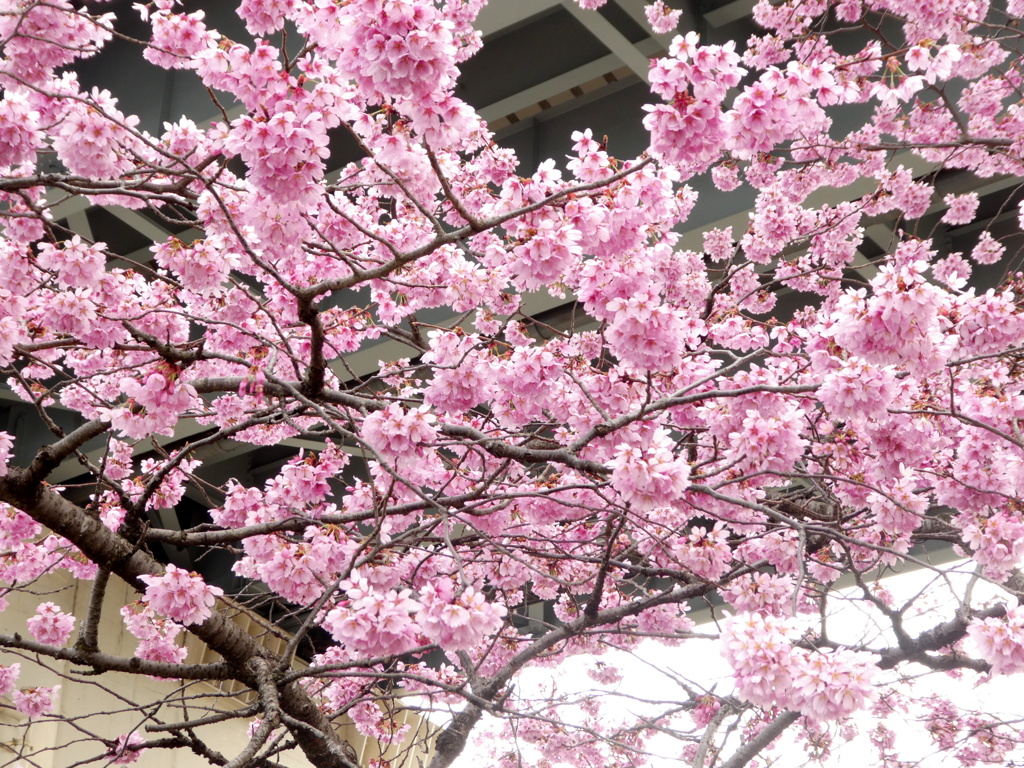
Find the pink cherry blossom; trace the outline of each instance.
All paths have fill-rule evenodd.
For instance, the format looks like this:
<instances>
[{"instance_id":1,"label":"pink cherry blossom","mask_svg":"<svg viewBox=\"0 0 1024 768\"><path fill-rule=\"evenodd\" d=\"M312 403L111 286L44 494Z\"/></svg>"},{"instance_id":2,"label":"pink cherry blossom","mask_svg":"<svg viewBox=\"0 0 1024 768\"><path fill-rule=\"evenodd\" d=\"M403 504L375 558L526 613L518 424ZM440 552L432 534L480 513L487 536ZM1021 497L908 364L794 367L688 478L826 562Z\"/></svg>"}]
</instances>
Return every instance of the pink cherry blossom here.
<instances>
[{"instance_id":1,"label":"pink cherry blossom","mask_svg":"<svg viewBox=\"0 0 1024 768\"><path fill-rule=\"evenodd\" d=\"M436 429L432 426L436 418L423 406L405 411L397 403L393 403L366 418L363 428L363 435L369 445L379 452L384 458L395 462L396 468L400 471L414 468L426 453L430 444L436 440Z\"/></svg>"},{"instance_id":2,"label":"pink cherry blossom","mask_svg":"<svg viewBox=\"0 0 1024 768\"><path fill-rule=\"evenodd\" d=\"M746 699L755 703L770 704L794 708L815 721L832 720L843 717L865 707L875 695L871 683L875 668L869 655L842 650L830 651L810 651L792 646L786 638L789 633L785 622L770 615L748 614L733 621L726 631L723 653L733 666L740 694Z\"/></svg>"},{"instance_id":3,"label":"pink cherry blossom","mask_svg":"<svg viewBox=\"0 0 1024 768\"><path fill-rule=\"evenodd\" d=\"M819 392L822 402L836 418L844 419L863 420L883 418L896 393L896 383L893 369L889 367L878 367L860 360L852 360L827 376Z\"/></svg>"},{"instance_id":4,"label":"pink cherry blossom","mask_svg":"<svg viewBox=\"0 0 1024 768\"><path fill-rule=\"evenodd\" d=\"M45 715L54 713L57 705L57 696L62 686L26 688L14 691L13 698L15 708L30 719L37 719Z\"/></svg>"},{"instance_id":5,"label":"pink cherry blossom","mask_svg":"<svg viewBox=\"0 0 1024 768\"><path fill-rule=\"evenodd\" d=\"M144 744L145 740L140 734L133 732L128 734L123 734L119 736L115 745L109 754L112 763L119 765L128 765L137 761L141 755L147 751L146 748L140 748L139 745Z\"/></svg>"},{"instance_id":6,"label":"pink cherry blossom","mask_svg":"<svg viewBox=\"0 0 1024 768\"><path fill-rule=\"evenodd\" d=\"M814 721L835 720L862 709L874 698L875 693L872 682L876 668L869 654L840 650L828 652L809 652L802 654L793 674L793 685L797 694L796 707Z\"/></svg>"},{"instance_id":7,"label":"pink cherry blossom","mask_svg":"<svg viewBox=\"0 0 1024 768\"><path fill-rule=\"evenodd\" d=\"M944 201L949 207L943 216L943 221L955 225L967 224L973 221L979 204L978 194L972 192L961 195L950 194L945 196Z\"/></svg>"},{"instance_id":8,"label":"pink cherry blossom","mask_svg":"<svg viewBox=\"0 0 1024 768\"><path fill-rule=\"evenodd\" d=\"M968 629L968 635L978 649L979 653L992 667L993 672L997 674L1012 674L1024 670L1024 611L1019 607L1014 607L1002 618L989 618L972 621Z\"/></svg>"},{"instance_id":9,"label":"pink cherry blossom","mask_svg":"<svg viewBox=\"0 0 1024 768\"><path fill-rule=\"evenodd\" d=\"M992 264L998 262L1005 250L1005 246L994 239L990 233L986 231L979 236L979 240L971 254L971 258L979 264Z\"/></svg>"},{"instance_id":10,"label":"pink cherry blossom","mask_svg":"<svg viewBox=\"0 0 1024 768\"><path fill-rule=\"evenodd\" d=\"M38 641L49 645L60 646L66 643L74 627L75 617L63 612L53 602L47 602L39 605L36 610L36 615L29 619L27 623L30 634Z\"/></svg>"},{"instance_id":11,"label":"pink cherry blossom","mask_svg":"<svg viewBox=\"0 0 1024 768\"><path fill-rule=\"evenodd\" d=\"M0 432L0 477L6 475L8 470L8 464L11 458L11 450L14 444L13 439L7 432ZM0 519L4 519L1 514Z\"/></svg>"},{"instance_id":12,"label":"pink cherry blossom","mask_svg":"<svg viewBox=\"0 0 1024 768\"><path fill-rule=\"evenodd\" d=\"M255 35L264 35L281 27L286 19L286 15L293 12L295 4L294 0L243 0L239 7L239 14L243 19L251 33Z\"/></svg>"},{"instance_id":13,"label":"pink cherry blossom","mask_svg":"<svg viewBox=\"0 0 1024 768\"><path fill-rule=\"evenodd\" d=\"M426 637L446 649L461 650L475 647L500 629L506 610L503 606L487 602L483 595L470 586L455 594L454 585L448 580L442 580L435 584L429 584L419 591L422 608L416 613L416 620Z\"/></svg>"},{"instance_id":14,"label":"pink cherry blossom","mask_svg":"<svg viewBox=\"0 0 1024 768\"><path fill-rule=\"evenodd\" d=\"M0 104L0 165L10 167L34 160L35 153L42 143L43 135L37 126L41 115L33 109L26 93L14 91L6 93Z\"/></svg>"},{"instance_id":15,"label":"pink cherry blossom","mask_svg":"<svg viewBox=\"0 0 1024 768\"><path fill-rule=\"evenodd\" d=\"M375 656L399 655L416 646L420 629L413 619L412 614L421 609L421 604L411 597L411 590L379 590L358 572L354 572L351 578L342 583L342 587L347 591L348 599L334 607L323 617L322 624L338 642L355 651Z\"/></svg>"},{"instance_id":16,"label":"pink cherry blossom","mask_svg":"<svg viewBox=\"0 0 1024 768\"><path fill-rule=\"evenodd\" d=\"M223 594L223 590L217 587L207 585L199 575L185 571L170 563L162 576L143 575L138 578L148 585L143 600L156 612L185 625L202 623L210 616L217 597Z\"/></svg>"},{"instance_id":17,"label":"pink cherry blossom","mask_svg":"<svg viewBox=\"0 0 1024 768\"><path fill-rule=\"evenodd\" d=\"M681 10L674 10L665 6L663 0L655 0L655 2L649 3L644 10L648 21L654 31L660 34L668 34L675 29L682 14Z\"/></svg>"},{"instance_id":18,"label":"pink cherry blossom","mask_svg":"<svg viewBox=\"0 0 1024 768\"><path fill-rule=\"evenodd\" d=\"M148 16L152 26L152 37L150 46L144 51L144 57L153 64L166 68L189 68L190 58L215 40L209 34L203 21L204 11L185 14L173 13L160 9Z\"/></svg>"},{"instance_id":19,"label":"pink cherry blossom","mask_svg":"<svg viewBox=\"0 0 1024 768\"><path fill-rule=\"evenodd\" d=\"M702 527L694 527L685 540L673 549L673 553L686 570L701 578L712 580L718 579L727 571L732 559L732 551L727 542L729 532L720 522L710 531Z\"/></svg>"},{"instance_id":20,"label":"pink cherry blossom","mask_svg":"<svg viewBox=\"0 0 1024 768\"><path fill-rule=\"evenodd\" d=\"M127 436L137 438L155 432L166 433L181 414L188 409L197 395L191 385L180 381L177 372L168 367L163 370L152 372L142 382L130 377L120 380L120 386L127 397L142 409L141 413L124 408L112 412L110 420L113 425Z\"/></svg>"},{"instance_id":21,"label":"pink cherry blossom","mask_svg":"<svg viewBox=\"0 0 1024 768\"><path fill-rule=\"evenodd\" d=\"M723 591L723 597L740 613L765 613L784 616L792 615L793 600L792 599L796 584L792 578L765 573L744 574L733 581Z\"/></svg>"},{"instance_id":22,"label":"pink cherry blossom","mask_svg":"<svg viewBox=\"0 0 1024 768\"><path fill-rule=\"evenodd\" d=\"M123 607L121 613L128 631L140 641L134 655L141 659L169 663L182 663L187 655L187 649L174 642L182 630L182 626L169 619L161 618L146 603L141 602Z\"/></svg>"},{"instance_id":23,"label":"pink cherry blossom","mask_svg":"<svg viewBox=\"0 0 1024 768\"><path fill-rule=\"evenodd\" d=\"M669 505L679 498L689 483L690 468L684 460L673 456L669 447L671 443L666 434L659 432L652 436L650 445L646 450L623 443L618 446L612 463L612 484L629 502L641 510L648 510L660 506Z\"/></svg>"},{"instance_id":24,"label":"pink cherry blossom","mask_svg":"<svg viewBox=\"0 0 1024 768\"><path fill-rule=\"evenodd\" d=\"M20 663L15 663L9 666L4 666L0 665L0 697L6 696L14 690L18 678L20 674Z\"/></svg>"}]
</instances>

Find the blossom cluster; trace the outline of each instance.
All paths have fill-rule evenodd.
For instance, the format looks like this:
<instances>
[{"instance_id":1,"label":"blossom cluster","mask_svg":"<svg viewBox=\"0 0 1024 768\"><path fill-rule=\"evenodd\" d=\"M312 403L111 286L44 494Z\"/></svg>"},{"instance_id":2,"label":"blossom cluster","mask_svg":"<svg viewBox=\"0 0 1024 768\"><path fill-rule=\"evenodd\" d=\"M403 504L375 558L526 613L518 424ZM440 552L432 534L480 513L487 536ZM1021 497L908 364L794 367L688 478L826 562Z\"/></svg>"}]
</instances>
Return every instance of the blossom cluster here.
<instances>
[{"instance_id":1,"label":"blossom cluster","mask_svg":"<svg viewBox=\"0 0 1024 768\"><path fill-rule=\"evenodd\" d=\"M46 602L39 605L36 610L36 614L26 622L30 633L39 642L57 646L65 645L74 627L75 617L63 612L53 602Z\"/></svg>"},{"instance_id":2,"label":"blossom cluster","mask_svg":"<svg viewBox=\"0 0 1024 768\"><path fill-rule=\"evenodd\" d=\"M979 655L991 665L994 674L1012 674L1024 671L1024 609L1016 605L1006 613L1005 617L980 619L973 620L968 628L968 635L977 648Z\"/></svg>"},{"instance_id":3,"label":"blossom cluster","mask_svg":"<svg viewBox=\"0 0 1024 768\"><path fill-rule=\"evenodd\" d=\"M659 431L652 436L649 447L642 448L623 443L617 447L614 459L610 463L612 470L612 484L634 507L644 511L670 504L678 499L689 483L689 466L683 459L675 457L670 450L671 442L667 434Z\"/></svg>"},{"instance_id":4,"label":"blossom cluster","mask_svg":"<svg viewBox=\"0 0 1024 768\"><path fill-rule=\"evenodd\" d=\"M392 404L365 419L363 426L363 436L367 443L395 466L398 471L416 470L422 464L428 448L436 439L437 434L433 423L436 419L425 406L406 411L396 403Z\"/></svg>"},{"instance_id":5,"label":"blossom cluster","mask_svg":"<svg viewBox=\"0 0 1024 768\"><path fill-rule=\"evenodd\" d=\"M54 713L57 705L57 699L61 686L24 688L13 692L13 700L15 709L25 715L31 720L40 718L45 715Z\"/></svg>"},{"instance_id":6,"label":"blossom cluster","mask_svg":"<svg viewBox=\"0 0 1024 768\"><path fill-rule=\"evenodd\" d=\"M486 638L494 635L501 629L506 611L505 607L499 604L487 602L485 596L470 586L457 593L455 585L449 578L427 585L421 589L419 600L421 607L416 616L416 620L424 636L441 647L455 651L473 648Z\"/></svg>"},{"instance_id":7,"label":"blossom cluster","mask_svg":"<svg viewBox=\"0 0 1024 768\"><path fill-rule=\"evenodd\" d=\"M382 590L374 586L364 574L356 572L341 585L348 597L323 616L322 624L338 642L355 651L372 656L392 656L406 652L417 646L435 643L441 648L454 651L472 648L501 630L505 607L488 601L472 585L459 590L451 579L442 579L421 586L418 599L413 597L411 590Z\"/></svg>"},{"instance_id":8,"label":"blossom cluster","mask_svg":"<svg viewBox=\"0 0 1024 768\"><path fill-rule=\"evenodd\" d=\"M123 734L118 737L115 744L109 753L109 757L112 763L118 765L130 765L137 761L141 755L147 751L146 748L139 746L146 742L138 732L132 732L127 734Z\"/></svg>"},{"instance_id":9,"label":"blossom cluster","mask_svg":"<svg viewBox=\"0 0 1024 768\"><path fill-rule=\"evenodd\" d=\"M160 617L147 605L141 601L133 605L126 605L120 611L126 627L130 633L140 641L134 655L140 659L165 663L182 663L187 655L187 649L177 644L176 639L183 629L181 625L167 618Z\"/></svg>"},{"instance_id":10,"label":"blossom cluster","mask_svg":"<svg viewBox=\"0 0 1024 768\"><path fill-rule=\"evenodd\" d=\"M810 650L795 646L788 638L792 631L786 619L758 613L739 615L729 622L723 633L722 653L732 666L738 691L742 698L762 707L779 706L797 710L813 720L822 721L842 718L868 705L876 694L871 680L877 670L869 654L842 650Z\"/></svg>"},{"instance_id":11,"label":"blossom cluster","mask_svg":"<svg viewBox=\"0 0 1024 768\"><path fill-rule=\"evenodd\" d=\"M209 585L197 574L188 572L172 564L168 564L164 574L158 576L144 575L139 577L147 586L143 599L153 611L184 625L199 624L209 618L216 600L224 592L221 588Z\"/></svg>"}]
</instances>

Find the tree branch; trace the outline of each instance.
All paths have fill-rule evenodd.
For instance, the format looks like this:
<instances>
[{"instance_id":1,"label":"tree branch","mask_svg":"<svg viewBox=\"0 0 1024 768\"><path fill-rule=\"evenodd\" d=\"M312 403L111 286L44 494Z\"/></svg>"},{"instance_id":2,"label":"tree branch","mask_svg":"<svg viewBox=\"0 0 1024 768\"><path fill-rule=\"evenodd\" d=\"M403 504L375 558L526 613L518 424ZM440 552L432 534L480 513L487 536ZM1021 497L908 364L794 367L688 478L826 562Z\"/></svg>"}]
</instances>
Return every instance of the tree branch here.
<instances>
[{"instance_id":1,"label":"tree branch","mask_svg":"<svg viewBox=\"0 0 1024 768\"><path fill-rule=\"evenodd\" d=\"M96 651L78 648L59 648L23 638L20 634L9 635L0 633L0 647L22 650L96 670L140 674L172 679L195 680L223 680L232 679L232 670L226 662L222 661L205 664L180 664L150 661L137 658L126 658Z\"/></svg>"},{"instance_id":2,"label":"tree branch","mask_svg":"<svg viewBox=\"0 0 1024 768\"><path fill-rule=\"evenodd\" d=\"M788 710L781 713L752 739L738 749L729 760L722 764L719 768L743 768L755 757L790 726L799 719L800 713Z\"/></svg>"},{"instance_id":3,"label":"tree branch","mask_svg":"<svg viewBox=\"0 0 1024 768\"><path fill-rule=\"evenodd\" d=\"M40 483L69 456L83 446L90 440L101 435L110 429L110 422L98 419L87 422L56 442L42 447L26 470L34 483Z\"/></svg>"}]
</instances>

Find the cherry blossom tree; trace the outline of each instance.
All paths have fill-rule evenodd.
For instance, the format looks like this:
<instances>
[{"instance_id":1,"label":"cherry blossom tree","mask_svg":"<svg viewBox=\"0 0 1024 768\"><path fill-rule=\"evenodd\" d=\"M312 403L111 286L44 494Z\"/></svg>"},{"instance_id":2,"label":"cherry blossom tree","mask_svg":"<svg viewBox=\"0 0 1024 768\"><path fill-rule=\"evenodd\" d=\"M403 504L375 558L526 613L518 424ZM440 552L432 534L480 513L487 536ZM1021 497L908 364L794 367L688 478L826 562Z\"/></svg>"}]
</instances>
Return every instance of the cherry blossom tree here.
<instances>
[{"instance_id":1,"label":"cherry blossom tree","mask_svg":"<svg viewBox=\"0 0 1024 768\"><path fill-rule=\"evenodd\" d=\"M1018 760L1019 724L920 688L923 675L952 675L964 689L1024 670L1024 515L1024 330L1017 181L1024 173L1021 1L761 0L753 13L763 32L741 43L711 46L688 32L650 65L649 151L618 159L582 125L571 155L525 169L454 90L461 65L482 46L473 22L485 0L242 0L237 11L252 38L237 43L169 0L135 6L152 35L136 44L145 60L201 82L223 117L205 126L182 114L150 133L106 91L81 87L75 68L119 33L101 1L5 0L0 5L0 359L9 399L30 404L47 433L40 448L0 431L0 602L31 599L32 617L0 632L0 706L34 724L62 718L58 687L25 685L28 668L63 669L61 686L133 676L177 681L173 698L123 698L134 725L115 731L104 713L65 722L60 764L125 764L180 749L229 767L277 765L295 753L324 768L350 768L360 760L340 727L443 768L483 737L497 766L539 765L644 766L653 739L670 736L685 763L734 768L766 760L784 732L819 755L863 727L859 715L908 718L937 752L965 765ZM611 689L619 673L601 656L653 641L679 646L675 691L660 691L631 719L610 694L533 696L516 686L519 673L587 656L598 684ZM193 227L197 236L154 242L151 258L129 263L97 234L77 232L54 211L75 198ZM681 246L701 176L755 200L746 231L708 228L701 253ZM204 450L304 443L265 483L215 482L203 473ZM160 555L177 547L228 560L250 589L234 595ZM717 643L733 682L712 687L685 649L706 639ZM232 720L251 725L245 749L226 755L198 727ZM269 607L291 622L275 647L234 619ZM932 572L932 585L910 598L894 598L883 577L910 566ZM348 360L387 338L407 351L358 376ZM869 735L879 765L900 765L899 734L881 723ZM187 494L207 500L208 518L180 529L165 522ZM189 694L203 681L250 692L189 709ZM136 639L134 657L105 648L98 628L112 621ZM453 714L411 734L394 713L448 708ZM528 311L532 294L559 297L567 322L548 322ZM950 252L937 235L941 223L974 232L970 251ZM865 257L865 228L893 221L892 241ZM663 34L679 23L679 12L657 0L647 18ZM339 135L358 147L356 160L336 163L330 141ZM62 600L70 590L91 590L87 611L73 615ZM841 606L861 612L855 631L831 621ZM505 730L480 737L484 718ZM26 766L43 758L15 746ZM73 486L54 480L71 463Z\"/></svg>"}]
</instances>

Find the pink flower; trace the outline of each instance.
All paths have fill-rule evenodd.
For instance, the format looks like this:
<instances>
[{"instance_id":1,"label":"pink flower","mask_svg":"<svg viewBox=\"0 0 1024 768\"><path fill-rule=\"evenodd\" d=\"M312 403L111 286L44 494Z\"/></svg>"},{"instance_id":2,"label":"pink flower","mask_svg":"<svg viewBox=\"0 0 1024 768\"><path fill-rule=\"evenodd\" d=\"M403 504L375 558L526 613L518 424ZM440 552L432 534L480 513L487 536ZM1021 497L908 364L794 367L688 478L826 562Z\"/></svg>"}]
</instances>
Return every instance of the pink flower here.
<instances>
[{"instance_id":1,"label":"pink flower","mask_svg":"<svg viewBox=\"0 0 1024 768\"><path fill-rule=\"evenodd\" d=\"M666 371L678 366L687 345L694 345L704 330L702 322L688 313L670 307L660 302L659 297L650 293L640 292L628 298L614 299L606 306L613 318L604 334L612 351L620 357L625 364L641 370L656 371Z\"/></svg>"},{"instance_id":2,"label":"pink flower","mask_svg":"<svg viewBox=\"0 0 1024 768\"><path fill-rule=\"evenodd\" d=\"M703 234L703 245L705 253L714 261L719 262L732 258L736 251L736 244L733 238L732 226L721 229L710 229ZM717 169L725 167L721 165L712 170L713 177Z\"/></svg>"},{"instance_id":3,"label":"pink flower","mask_svg":"<svg viewBox=\"0 0 1024 768\"><path fill-rule=\"evenodd\" d=\"M128 631L140 641L135 653L136 657L144 660L168 663L182 663L187 655L187 649L176 644L175 640L182 630L182 626L169 619L157 617L152 608L140 601L123 607L121 613Z\"/></svg>"},{"instance_id":4,"label":"pink flower","mask_svg":"<svg viewBox=\"0 0 1024 768\"><path fill-rule=\"evenodd\" d=\"M0 431L0 477L6 476L8 469L8 464L12 456L12 451L14 444L12 436L6 432ZM10 519L5 515L0 514L0 524L4 520Z\"/></svg>"},{"instance_id":5,"label":"pink flower","mask_svg":"<svg viewBox=\"0 0 1024 768\"><path fill-rule=\"evenodd\" d=\"M6 92L0 103L0 167L10 168L35 159L36 150L42 143L43 135L36 127L39 123L40 114L32 108L30 101L25 94L11 90Z\"/></svg>"},{"instance_id":6,"label":"pink flower","mask_svg":"<svg viewBox=\"0 0 1024 768\"><path fill-rule=\"evenodd\" d=\"M961 528L964 542L970 546L972 559L984 566L986 576L993 579L1005 579L1011 570L1019 566L1024 556L1024 523L1019 516L1001 509L987 514L963 513L956 519Z\"/></svg>"},{"instance_id":7,"label":"pink flower","mask_svg":"<svg viewBox=\"0 0 1024 768\"><path fill-rule=\"evenodd\" d=\"M690 714L696 725L701 728L705 727L709 724L721 707L720 699L708 693L697 698L696 703Z\"/></svg>"},{"instance_id":8,"label":"pink flower","mask_svg":"<svg viewBox=\"0 0 1024 768\"><path fill-rule=\"evenodd\" d=\"M60 646L67 642L75 623L75 618L69 614L63 613L53 602L47 602L37 606L36 615L26 621L30 633L39 642L55 646Z\"/></svg>"},{"instance_id":9,"label":"pink flower","mask_svg":"<svg viewBox=\"0 0 1024 768\"><path fill-rule=\"evenodd\" d=\"M926 69L931 59L930 51L925 46L917 45L909 48L906 55L907 68L911 71L921 71Z\"/></svg>"},{"instance_id":10,"label":"pink flower","mask_svg":"<svg viewBox=\"0 0 1024 768\"><path fill-rule=\"evenodd\" d=\"M877 670L870 655L840 649L828 652L818 651L804 651L797 657L792 680L795 695L792 704L801 712L816 721L832 720L844 717L865 707L875 697L871 682L874 674Z\"/></svg>"},{"instance_id":11,"label":"pink flower","mask_svg":"<svg viewBox=\"0 0 1024 768\"><path fill-rule=\"evenodd\" d=\"M20 664L16 663L9 666L4 666L0 665L0 698L6 696L13 690L20 673Z\"/></svg>"},{"instance_id":12,"label":"pink flower","mask_svg":"<svg viewBox=\"0 0 1024 768\"><path fill-rule=\"evenodd\" d=\"M556 221L544 220L535 235L513 249L514 259L510 265L517 276L518 283L526 290L534 290L562 280L567 270L577 264L582 251L578 243L581 236L577 230L556 226Z\"/></svg>"},{"instance_id":13,"label":"pink flower","mask_svg":"<svg viewBox=\"0 0 1024 768\"><path fill-rule=\"evenodd\" d=\"M502 620L506 613L505 607L496 603L488 603L483 596L472 587L467 587L457 597L454 593L454 586L450 580L445 579L435 584L429 584L419 591L422 607L415 617L426 637L446 650L464 650L474 647L501 628Z\"/></svg>"},{"instance_id":14,"label":"pink flower","mask_svg":"<svg viewBox=\"0 0 1024 768\"><path fill-rule=\"evenodd\" d=\"M295 0L242 0L238 10L239 16L244 20L249 31L255 36L265 35L283 26L286 14L294 10Z\"/></svg>"},{"instance_id":15,"label":"pink flower","mask_svg":"<svg viewBox=\"0 0 1024 768\"><path fill-rule=\"evenodd\" d=\"M1012 674L1024 671L1024 608L1018 606L1009 610L1004 618L989 618L972 621L967 630L968 636L974 643L980 656L991 665L994 674Z\"/></svg>"},{"instance_id":16,"label":"pink flower","mask_svg":"<svg viewBox=\"0 0 1024 768\"><path fill-rule=\"evenodd\" d=\"M147 749L138 747L146 742L136 731L128 734L123 734L119 736L115 745L107 755L113 764L126 765L136 762L139 758Z\"/></svg>"},{"instance_id":17,"label":"pink flower","mask_svg":"<svg viewBox=\"0 0 1024 768\"><path fill-rule=\"evenodd\" d=\"M194 388L180 380L178 371L165 364L146 374L143 381L126 377L120 380L120 388L137 406L136 412L126 408L111 412L112 425L130 437L139 438L155 433L172 434L173 426L192 405L198 396Z\"/></svg>"},{"instance_id":18,"label":"pink flower","mask_svg":"<svg viewBox=\"0 0 1024 768\"><path fill-rule=\"evenodd\" d=\"M368 416L363 423L362 434L367 443L386 460L394 462L395 468L399 471L414 469L428 450L428 445L436 440L436 430L433 425L435 418L425 405L405 412L398 403L391 403L387 407Z\"/></svg>"},{"instance_id":19,"label":"pink flower","mask_svg":"<svg viewBox=\"0 0 1024 768\"><path fill-rule=\"evenodd\" d=\"M868 297L863 290L847 293L837 303L833 331L836 341L848 350L877 365L904 365L914 373L929 372L943 364L950 351L940 330L939 308L946 299L945 293L927 281L923 274L929 264L916 256L932 257L925 242L904 242L898 246L894 263L883 265L872 282L873 293Z\"/></svg>"},{"instance_id":20,"label":"pink flower","mask_svg":"<svg viewBox=\"0 0 1024 768\"><path fill-rule=\"evenodd\" d=\"M802 435L806 417L802 409L788 403L772 415L765 415L753 409L748 409L738 430L729 434L733 453L743 466L767 472L789 472L802 454L808 442Z\"/></svg>"},{"instance_id":21,"label":"pink flower","mask_svg":"<svg viewBox=\"0 0 1024 768\"><path fill-rule=\"evenodd\" d=\"M104 249L102 244L85 245L80 236L76 235L59 247L43 242L38 247L38 261L39 265L56 273L58 284L65 288L84 289L93 287L104 273L105 267Z\"/></svg>"},{"instance_id":22,"label":"pink flower","mask_svg":"<svg viewBox=\"0 0 1024 768\"><path fill-rule=\"evenodd\" d=\"M650 3L646 6L645 11L647 19L654 31L659 34L669 34L677 27L682 11L669 8L664 4L663 0L655 0L655 2Z\"/></svg>"},{"instance_id":23,"label":"pink flower","mask_svg":"<svg viewBox=\"0 0 1024 768\"><path fill-rule=\"evenodd\" d=\"M779 616L792 616L793 603L792 599L796 583L791 577L759 572L742 575L730 581L720 594L739 612L769 614Z\"/></svg>"},{"instance_id":24,"label":"pink flower","mask_svg":"<svg viewBox=\"0 0 1024 768\"><path fill-rule=\"evenodd\" d=\"M892 366L876 366L855 358L847 362L842 368L827 375L819 391L821 401L836 419L863 421L884 417L896 393L896 380Z\"/></svg>"},{"instance_id":25,"label":"pink flower","mask_svg":"<svg viewBox=\"0 0 1024 768\"><path fill-rule=\"evenodd\" d=\"M417 645L418 627L410 615L421 608L420 604L411 597L411 590L378 590L356 569L348 581L342 582L341 587L346 590L349 600L342 602L325 615L322 624L337 641L356 651L370 655L396 655L406 652Z\"/></svg>"},{"instance_id":26,"label":"pink flower","mask_svg":"<svg viewBox=\"0 0 1024 768\"><path fill-rule=\"evenodd\" d=\"M203 623L211 614L211 610L218 596L223 595L223 589L207 585L198 574L188 572L170 563L164 575L158 576L143 575L138 578L148 585L143 599L154 611L186 625Z\"/></svg>"},{"instance_id":27,"label":"pink flower","mask_svg":"<svg viewBox=\"0 0 1024 768\"><path fill-rule=\"evenodd\" d=\"M327 564L323 552L308 545L285 545L270 558L269 562L261 563L258 569L261 578L272 589L296 604L310 604L322 594L324 588L320 580L327 571Z\"/></svg>"},{"instance_id":28,"label":"pink flower","mask_svg":"<svg viewBox=\"0 0 1024 768\"><path fill-rule=\"evenodd\" d=\"M13 696L15 708L32 719L55 712L57 696L61 686L52 687L44 687L28 688L13 692Z\"/></svg>"},{"instance_id":29,"label":"pink flower","mask_svg":"<svg viewBox=\"0 0 1024 768\"><path fill-rule=\"evenodd\" d=\"M197 240L188 245L173 237L154 245L151 249L158 264L176 273L186 287L198 293L211 293L217 290L225 279L231 269L237 267L240 259L237 253L233 252L230 242L225 238L214 235L203 240Z\"/></svg>"},{"instance_id":30,"label":"pink flower","mask_svg":"<svg viewBox=\"0 0 1024 768\"><path fill-rule=\"evenodd\" d=\"M710 531L702 527L695 527L678 546L673 549L673 553L684 567L698 577L710 580L715 580L721 577L728 569L732 560L732 551L728 543L729 532L722 523L717 523Z\"/></svg>"},{"instance_id":31,"label":"pink flower","mask_svg":"<svg viewBox=\"0 0 1024 768\"><path fill-rule=\"evenodd\" d=\"M1005 247L1001 243L994 239L990 232L984 231L979 236L978 241L971 253L971 258L979 264L987 265L997 263L1002 257L1005 252Z\"/></svg>"},{"instance_id":32,"label":"pink flower","mask_svg":"<svg viewBox=\"0 0 1024 768\"><path fill-rule=\"evenodd\" d=\"M609 464L613 470L611 477L612 486L638 511L647 511L657 507L669 505L677 501L689 484L690 467L685 460L674 456L671 451L672 441L665 430L657 430L651 439L650 446L644 449L623 443L616 447L615 457Z\"/></svg>"},{"instance_id":33,"label":"pink flower","mask_svg":"<svg viewBox=\"0 0 1024 768\"><path fill-rule=\"evenodd\" d=\"M151 45L143 51L143 56L152 63L163 68L189 68L190 58L215 40L216 36L209 34L203 21L204 11L198 11L188 14L174 14L162 9L151 15L152 33Z\"/></svg>"},{"instance_id":34,"label":"pink flower","mask_svg":"<svg viewBox=\"0 0 1024 768\"><path fill-rule=\"evenodd\" d=\"M936 279L948 286L951 290L958 291L964 289L967 285L972 273L972 266L958 253L954 253L936 262L931 269Z\"/></svg>"},{"instance_id":35,"label":"pink flower","mask_svg":"<svg viewBox=\"0 0 1024 768\"><path fill-rule=\"evenodd\" d=\"M721 163L712 168L711 173L713 181L716 187L723 191L731 191L739 187L741 183L739 176L739 171L735 164L731 164ZM730 247L731 245L731 236L730 238Z\"/></svg>"},{"instance_id":36,"label":"pink flower","mask_svg":"<svg viewBox=\"0 0 1024 768\"><path fill-rule=\"evenodd\" d=\"M787 638L790 628L786 621L770 615L745 614L737 617L728 623L722 633L722 653L733 669L739 695L754 704L761 706L786 705L788 701L779 701L791 691L792 647Z\"/></svg>"},{"instance_id":37,"label":"pink flower","mask_svg":"<svg viewBox=\"0 0 1024 768\"><path fill-rule=\"evenodd\" d=\"M111 97L109 92L94 89L87 100L100 106L102 112L84 101L71 101L64 120L53 130L53 146L63 163L74 173L93 178L115 178L132 166L131 153L124 150L128 147L134 148L135 141L130 131L140 122L137 116L124 116L116 107L117 100Z\"/></svg>"},{"instance_id":38,"label":"pink flower","mask_svg":"<svg viewBox=\"0 0 1024 768\"><path fill-rule=\"evenodd\" d=\"M795 709L815 721L839 719L865 707L874 697L872 678L877 669L870 654L843 650L829 651L810 650L793 647L787 637L792 630L785 620L769 615L747 614L730 621L723 632L723 654L733 667L738 692L742 698L760 706L776 706Z\"/></svg>"},{"instance_id":39,"label":"pink flower","mask_svg":"<svg viewBox=\"0 0 1024 768\"><path fill-rule=\"evenodd\" d=\"M952 225L965 225L973 221L979 205L978 193L970 192L961 195L949 194L944 197L944 201L948 207L941 220Z\"/></svg>"}]
</instances>

